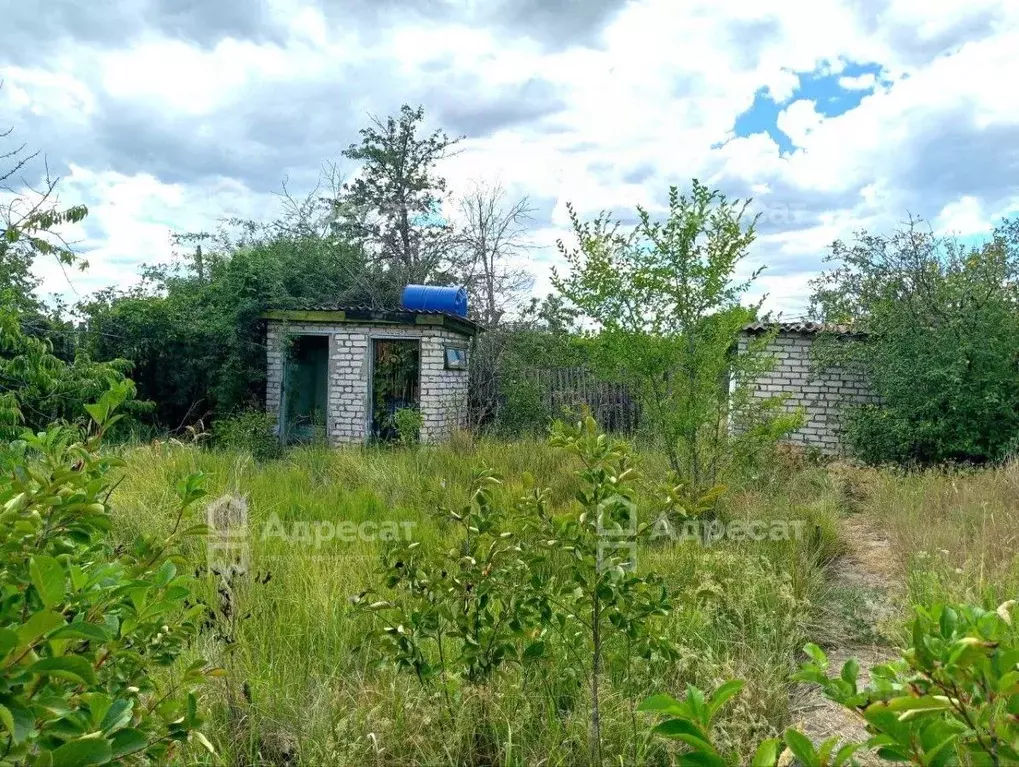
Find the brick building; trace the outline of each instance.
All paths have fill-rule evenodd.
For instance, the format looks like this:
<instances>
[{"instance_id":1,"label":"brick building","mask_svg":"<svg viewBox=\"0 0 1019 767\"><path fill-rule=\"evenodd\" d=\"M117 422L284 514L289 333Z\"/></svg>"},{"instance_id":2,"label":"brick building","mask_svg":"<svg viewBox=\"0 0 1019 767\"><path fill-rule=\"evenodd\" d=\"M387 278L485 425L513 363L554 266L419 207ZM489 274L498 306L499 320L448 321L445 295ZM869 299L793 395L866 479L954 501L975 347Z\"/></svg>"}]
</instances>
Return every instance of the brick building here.
<instances>
[{"instance_id":1,"label":"brick building","mask_svg":"<svg viewBox=\"0 0 1019 767\"><path fill-rule=\"evenodd\" d=\"M875 403L879 400L859 375L836 367L819 368L812 356L813 345L821 332L850 333L848 327L809 322L783 322L779 323L755 323L745 327L738 344L738 352L745 352L750 337L772 331L777 333L765 350L774 356L775 363L771 371L760 376L755 382L755 395L763 398L786 394L785 409L790 412L802 407L806 418L804 426L789 436L787 442L805 447L815 448L828 455L844 453L841 437L841 418L845 405Z\"/></svg>"},{"instance_id":2,"label":"brick building","mask_svg":"<svg viewBox=\"0 0 1019 767\"><path fill-rule=\"evenodd\" d=\"M471 340L479 326L464 317L437 311L379 311L366 308L319 307L308 310L266 311L267 367L266 408L276 416L277 431L283 441L292 442L323 435L331 444L364 443L373 438L386 439L395 436L397 411L411 408L421 413L420 441L440 442L462 423L468 384L467 362Z\"/></svg>"}]
</instances>

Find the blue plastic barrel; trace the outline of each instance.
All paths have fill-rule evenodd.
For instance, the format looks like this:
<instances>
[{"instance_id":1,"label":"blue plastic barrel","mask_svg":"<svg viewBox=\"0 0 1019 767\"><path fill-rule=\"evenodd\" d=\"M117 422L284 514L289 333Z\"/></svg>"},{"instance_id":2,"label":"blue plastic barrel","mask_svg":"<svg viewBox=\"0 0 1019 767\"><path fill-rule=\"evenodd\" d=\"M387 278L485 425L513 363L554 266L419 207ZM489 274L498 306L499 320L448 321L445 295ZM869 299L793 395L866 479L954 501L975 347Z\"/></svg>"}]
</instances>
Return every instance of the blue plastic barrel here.
<instances>
[{"instance_id":1,"label":"blue plastic barrel","mask_svg":"<svg viewBox=\"0 0 1019 767\"><path fill-rule=\"evenodd\" d=\"M429 311L442 312L466 318L468 310L468 298L465 288L452 286L407 285L402 293L401 304L404 309L410 311Z\"/></svg>"}]
</instances>

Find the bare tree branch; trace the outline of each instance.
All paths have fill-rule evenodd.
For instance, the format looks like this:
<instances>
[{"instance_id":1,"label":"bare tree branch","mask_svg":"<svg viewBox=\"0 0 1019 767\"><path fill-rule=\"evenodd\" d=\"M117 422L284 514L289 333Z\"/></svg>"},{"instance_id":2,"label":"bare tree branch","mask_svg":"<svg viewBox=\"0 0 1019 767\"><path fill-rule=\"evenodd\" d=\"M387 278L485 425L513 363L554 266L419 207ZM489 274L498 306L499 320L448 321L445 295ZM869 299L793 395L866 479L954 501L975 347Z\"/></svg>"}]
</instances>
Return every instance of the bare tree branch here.
<instances>
[{"instance_id":1,"label":"bare tree branch","mask_svg":"<svg viewBox=\"0 0 1019 767\"><path fill-rule=\"evenodd\" d=\"M456 239L460 257L457 270L465 283L480 300L479 319L490 327L497 326L509 307L517 303L533 285L533 276L525 269L511 265L512 260L522 255L533 247L527 240L534 210L526 196L512 202L507 200L506 190L499 184L491 185L475 182L471 189L462 196L458 202L462 223Z\"/></svg>"}]
</instances>

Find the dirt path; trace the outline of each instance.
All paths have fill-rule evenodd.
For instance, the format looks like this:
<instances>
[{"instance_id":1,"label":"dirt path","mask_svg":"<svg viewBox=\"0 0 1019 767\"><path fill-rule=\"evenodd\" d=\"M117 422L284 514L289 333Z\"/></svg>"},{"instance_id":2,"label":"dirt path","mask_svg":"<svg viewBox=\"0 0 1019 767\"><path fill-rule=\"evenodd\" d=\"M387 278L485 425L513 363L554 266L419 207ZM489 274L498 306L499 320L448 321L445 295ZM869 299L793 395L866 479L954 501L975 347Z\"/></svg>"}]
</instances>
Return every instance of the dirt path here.
<instances>
[{"instance_id":1,"label":"dirt path","mask_svg":"<svg viewBox=\"0 0 1019 767\"><path fill-rule=\"evenodd\" d=\"M869 523L862 514L854 514L841 519L839 533L850 549L831 566L832 601L842 606L842 610L832 609L826 620L832 631L822 644L829 659L829 673L836 673L849 658L856 658L860 665L860 687L868 684L870 668L897 657L893 649L879 642L879 625L894 614L892 596L896 588L895 565L888 541L877 527ZM800 690L793 706L793 724L816 743L837 734L845 741L858 742L867 739L868 735L861 719L853 713L828 700L813 685ZM882 764L870 756L858 751L858 760L862 765Z\"/></svg>"}]
</instances>

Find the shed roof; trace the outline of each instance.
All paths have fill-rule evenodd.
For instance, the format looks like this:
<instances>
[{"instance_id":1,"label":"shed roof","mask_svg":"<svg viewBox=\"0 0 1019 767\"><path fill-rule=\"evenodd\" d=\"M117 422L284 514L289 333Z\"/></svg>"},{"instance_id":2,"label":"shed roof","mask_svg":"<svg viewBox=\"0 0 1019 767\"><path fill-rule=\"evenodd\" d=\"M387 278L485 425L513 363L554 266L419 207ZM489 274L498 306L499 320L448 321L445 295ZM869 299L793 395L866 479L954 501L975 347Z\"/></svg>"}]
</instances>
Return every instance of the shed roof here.
<instances>
[{"instance_id":1,"label":"shed roof","mask_svg":"<svg viewBox=\"0 0 1019 767\"><path fill-rule=\"evenodd\" d=\"M482 327L470 319L449 313L432 310L413 311L377 309L366 306L311 305L296 309L267 310L260 315L263 319L294 322L352 324L430 326L440 326L463 335L472 336L481 331Z\"/></svg>"},{"instance_id":2,"label":"shed roof","mask_svg":"<svg viewBox=\"0 0 1019 767\"><path fill-rule=\"evenodd\" d=\"M750 323L742 328L743 332L751 334L762 333L777 329L781 333L791 333L813 335L825 332L841 335L866 335L865 331L854 329L852 325L846 324L825 323L803 320L798 321L758 322Z\"/></svg>"}]
</instances>

